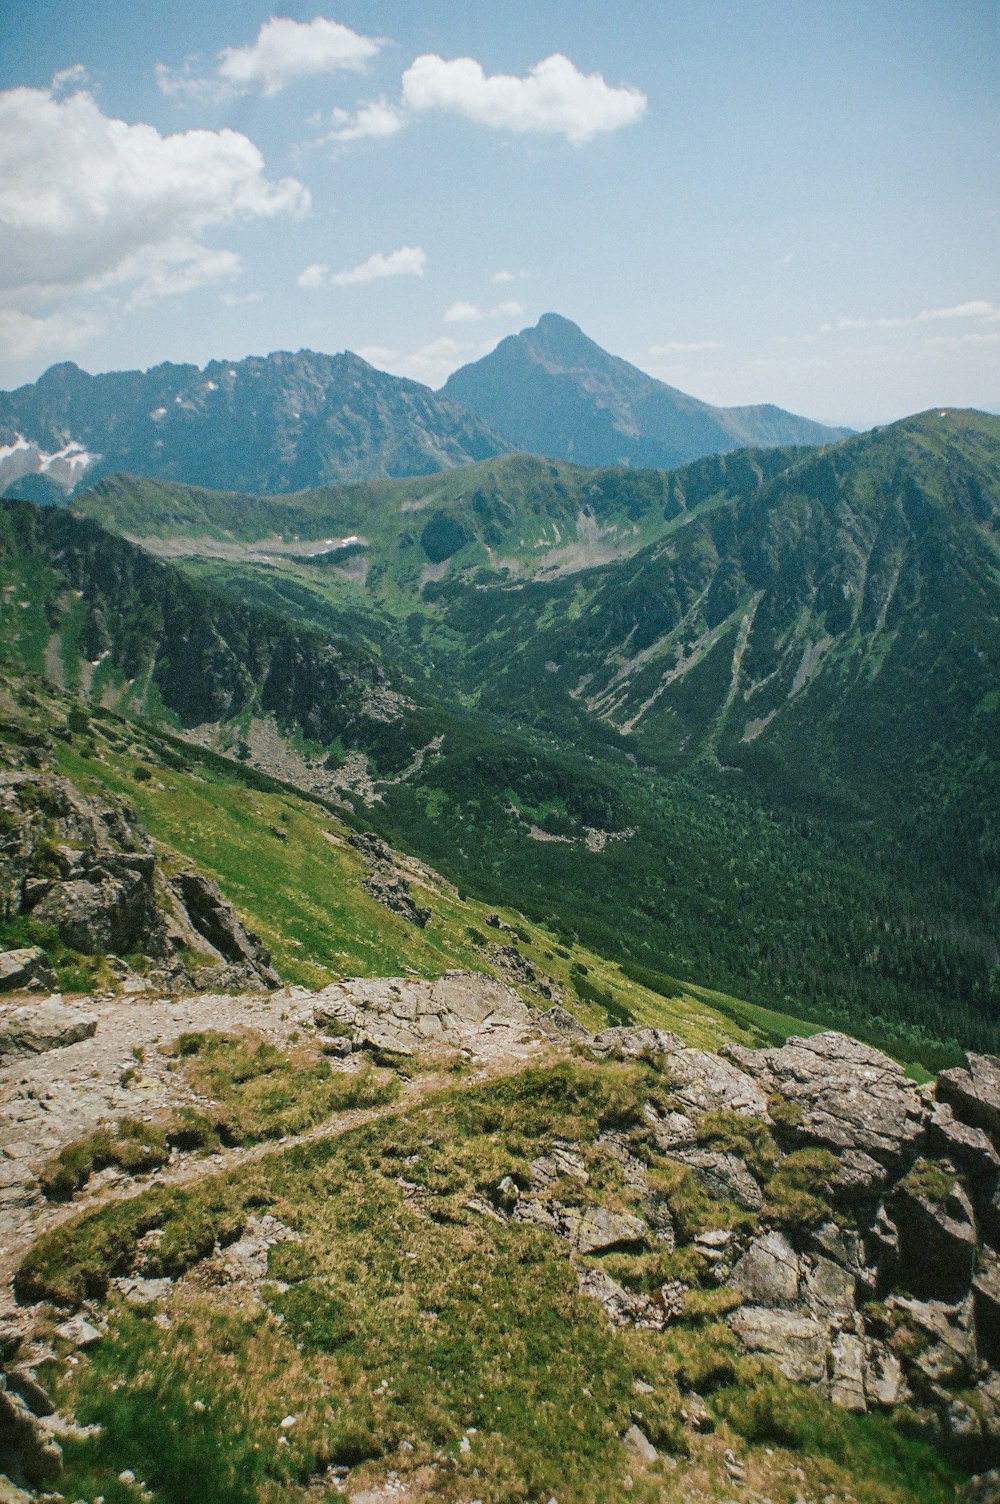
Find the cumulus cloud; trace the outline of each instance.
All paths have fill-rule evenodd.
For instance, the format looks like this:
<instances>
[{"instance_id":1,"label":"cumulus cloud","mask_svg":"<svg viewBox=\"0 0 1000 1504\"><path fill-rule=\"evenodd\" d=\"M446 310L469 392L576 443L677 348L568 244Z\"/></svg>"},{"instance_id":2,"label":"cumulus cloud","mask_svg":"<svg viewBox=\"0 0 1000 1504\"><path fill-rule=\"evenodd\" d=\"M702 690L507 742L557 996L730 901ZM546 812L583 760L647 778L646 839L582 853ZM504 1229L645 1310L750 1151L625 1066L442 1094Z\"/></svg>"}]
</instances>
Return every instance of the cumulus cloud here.
<instances>
[{"instance_id":1,"label":"cumulus cloud","mask_svg":"<svg viewBox=\"0 0 1000 1504\"><path fill-rule=\"evenodd\" d=\"M333 286L353 285L392 277L410 275L423 276L427 257L421 247L404 246L393 252L387 253L377 252L355 267L335 273L329 278Z\"/></svg>"},{"instance_id":2,"label":"cumulus cloud","mask_svg":"<svg viewBox=\"0 0 1000 1504\"><path fill-rule=\"evenodd\" d=\"M383 139L393 135L402 129L405 123L405 116L399 108L382 99L364 102L355 110L334 109L330 117L333 128L325 139L344 143L363 139L378 138Z\"/></svg>"},{"instance_id":3,"label":"cumulus cloud","mask_svg":"<svg viewBox=\"0 0 1000 1504\"><path fill-rule=\"evenodd\" d=\"M611 87L599 73L582 74L567 57L556 53L534 65L525 77L501 74L487 75L478 61L468 57L447 60L433 53L417 57L404 74L402 82L404 104L415 113L436 110L456 114L478 124L520 133L532 132L563 135L574 146L582 145L599 135L637 122L646 110L646 95L632 86Z\"/></svg>"},{"instance_id":4,"label":"cumulus cloud","mask_svg":"<svg viewBox=\"0 0 1000 1504\"><path fill-rule=\"evenodd\" d=\"M361 263L351 268L334 273L326 263L314 263L306 267L297 279L298 285L308 291L334 286L356 285L382 279L408 275L423 276L426 263L426 254L421 247L404 246L391 253L376 252Z\"/></svg>"},{"instance_id":5,"label":"cumulus cloud","mask_svg":"<svg viewBox=\"0 0 1000 1504\"><path fill-rule=\"evenodd\" d=\"M486 309L467 301L459 300L452 304L444 314L444 322L478 322L491 319L519 317L525 313L525 305L513 300L506 300Z\"/></svg>"},{"instance_id":6,"label":"cumulus cloud","mask_svg":"<svg viewBox=\"0 0 1000 1504\"><path fill-rule=\"evenodd\" d=\"M492 274L491 279L493 283L502 285L511 283L520 280L526 280L530 275L527 270L522 270L515 272L505 269L500 269Z\"/></svg>"},{"instance_id":7,"label":"cumulus cloud","mask_svg":"<svg viewBox=\"0 0 1000 1504\"><path fill-rule=\"evenodd\" d=\"M307 189L295 179L268 180L260 150L245 136L232 130L192 130L165 137L148 124L132 124L104 115L91 95L81 90L62 100L45 89L17 88L0 94L0 247L0 291L20 306L31 307L52 297L133 283L133 302L182 291L232 274L240 265L234 252L207 247L201 238L207 232L236 221L302 215L310 205Z\"/></svg>"},{"instance_id":8,"label":"cumulus cloud","mask_svg":"<svg viewBox=\"0 0 1000 1504\"><path fill-rule=\"evenodd\" d=\"M255 41L248 46L224 49L217 55L215 72L212 78L200 77L188 64L178 71L159 63L155 71L160 89L169 95L188 94L197 96L220 90L237 95L255 90L272 97L294 80L339 71L361 71L381 48L381 41L360 34L337 22L321 17L302 23L286 17L273 17L262 25Z\"/></svg>"}]
</instances>

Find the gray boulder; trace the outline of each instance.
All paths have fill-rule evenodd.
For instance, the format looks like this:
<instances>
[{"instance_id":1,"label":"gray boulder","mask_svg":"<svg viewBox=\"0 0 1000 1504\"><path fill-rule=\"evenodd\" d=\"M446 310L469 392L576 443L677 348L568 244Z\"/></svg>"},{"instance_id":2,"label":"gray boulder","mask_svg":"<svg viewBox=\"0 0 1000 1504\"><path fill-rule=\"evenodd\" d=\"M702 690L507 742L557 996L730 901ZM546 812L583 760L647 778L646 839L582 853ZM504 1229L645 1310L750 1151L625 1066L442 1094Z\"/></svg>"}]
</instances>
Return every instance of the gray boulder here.
<instances>
[{"instance_id":1,"label":"gray boulder","mask_svg":"<svg viewBox=\"0 0 1000 1504\"><path fill-rule=\"evenodd\" d=\"M255 935L245 929L232 906L226 901L215 883L199 872L188 870L178 874L173 885L182 902L193 927L225 960L245 967L269 986L278 986L281 981L270 965L270 954Z\"/></svg>"},{"instance_id":2,"label":"gray boulder","mask_svg":"<svg viewBox=\"0 0 1000 1504\"><path fill-rule=\"evenodd\" d=\"M746 1211L760 1211L764 1203L763 1191L741 1157L708 1148L677 1148L671 1157L689 1168L697 1181L714 1200L730 1200Z\"/></svg>"},{"instance_id":3,"label":"gray boulder","mask_svg":"<svg viewBox=\"0 0 1000 1504\"><path fill-rule=\"evenodd\" d=\"M46 1000L18 1006L0 1005L0 1060L31 1056L70 1045L94 1035L97 1027L97 1017L83 1010L63 1003L58 996Z\"/></svg>"},{"instance_id":4,"label":"gray boulder","mask_svg":"<svg viewBox=\"0 0 1000 1504\"><path fill-rule=\"evenodd\" d=\"M1000 1504L1000 1467L975 1476L968 1480L959 1493L958 1504Z\"/></svg>"},{"instance_id":5,"label":"gray boulder","mask_svg":"<svg viewBox=\"0 0 1000 1504\"><path fill-rule=\"evenodd\" d=\"M750 1305L770 1310L795 1308L799 1302L802 1271L799 1258L783 1234L774 1230L754 1240L735 1266L727 1282L729 1286L739 1291Z\"/></svg>"},{"instance_id":6,"label":"gray boulder","mask_svg":"<svg viewBox=\"0 0 1000 1504\"><path fill-rule=\"evenodd\" d=\"M594 1206L579 1209L571 1207L561 1208L561 1219L570 1242L580 1254L589 1254L634 1247L645 1243L649 1233L647 1224L636 1216L615 1212L602 1206Z\"/></svg>"},{"instance_id":7,"label":"gray boulder","mask_svg":"<svg viewBox=\"0 0 1000 1504\"><path fill-rule=\"evenodd\" d=\"M1000 1259L991 1249L983 1248L979 1253L977 1270L972 1284L978 1349L981 1356L993 1366L1000 1366Z\"/></svg>"},{"instance_id":8,"label":"gray boulder","mask_svg":"<svg viewBox=\"0 0 1000 1504\"><path fill-rule=\"evenodd\" d=\"M652 1027L637 1028L633 1027L616 1026L604 1029L594 1036L590 1046L593 1052L600 1057L633 1058L649 1054L667 1054L683 1048L683 1041L675 1034L669 1031Z\"/></svg>"},{"instance_id":9,"label":"gray boulder","mask_svg":"<svg viewBox=\"0 0 1000 1504\"><path fill-rule=\"evenodd\" d=\"M591 1041L590 1034L571 1013L560 1005L555 1005L548 1010L538 1013L535 1020L540 1031L548 1037L557 1041L583 1043Z\"/></svg>"},{"instance_id":10,"label":"gray boulder","mask_svg":"<svg viewBox=\"0 0 1000 1504\"><path fill-rule=\"evenodd\" d=\"M958 1067L940 1072L936 1087L938 1099L952 1106L957 1116L969 1125L980 1128L993 1135L1000 1135L1000 1062L993 1056L966 1053L966 1069Z\"/></svg>"},{"instance_id":11,"label":"gray boulder","mask_svg":"<svg viewBox=\"0 0 1000 1504\"><path fill-rule=\"evenodd\" d=\"M7 1376L0 1373L0 1467L10 1475L32 1487L48 1484L58 1476L62 1465L62 1450L50 1437L41 1422L20 1394L8 1387Z\"/></svg>"},{"instance_id":12,"label":"gray boulder","mask_svg":"<svg viewBox=\"0 0 1000 1504\"><path fill-rule=\"evenodd\" d=\"M0 992L50 990L56 986L56 974L45 952L39 947L25 947L0 953Z\"/></svg>"},{"instance_id":13,"label":"gray boulder","mask_svg":"<svg viewBox=\"0 0 1000 1504\"><path fill-rule=\"evenodd\" d=\"M152 857L121 858L110 871L111 863L90 869L85 877L46 883L40 893L36 886L28 896L32 918L53 926L67 945L87 954L112 952L125 953L139 949L155 954L162 953L162 946L155 942L162 928L162 920L155 907L152 884Z\"/></svg>"},{"instance_id":14,"label":"gray boulder","mask_svg":"<svg viewBox=\"0 0 1000 1504\"><path fill-rule=\"evenodd\" d=\"M406 1055L428 1045L475 1048L478 1054L520 1047L536 1035L532 1016L516 991L485 975L455 971L434 982L404 978L352 979L331 985L316 995L315 1023L347 1040L354 1049L367 1047Z\"/></svg>"},{"instance_id":15,"label":"gray boulder","mask_svg":"<svg viewBox=\"0 0 1000 1504\"><path fill-rule=\"evenodd\" d=\"M961 1122L949 1102L938 1102L935 1107L928 1126L928 1144L932 1150L948 1158L977 1181L995 1181L1000 1171L1000 1156L984 1129Z\"/></svg>"},{"instance_id":16,"label":"gray boulder","mask_svg":"<svg viewBox=\"0 0 1000 1504\"><path fill-rule=\"evenodd\" d=\"M797 1311L745 1305L730 1314L726 1322L747 1350L772 1358L787 1378L821 1387L826 1382L829 1346L827 1328L812 1317Z\"/></svg>"},{"instance_id":17,"label":"gray boulder","mask_svg":"<svg viewBox=\"0 0 1000 1504\"><path fill-rule=\"evenodd\" d=\"M679 1048L669 1053L666 1064L672 1094L686 1111L698 1113L716 1109L724 1109L741 1115L767 1117L767 1094L752 1076L722 1056L695 1049Z\"/></svg>"}]
</instances>

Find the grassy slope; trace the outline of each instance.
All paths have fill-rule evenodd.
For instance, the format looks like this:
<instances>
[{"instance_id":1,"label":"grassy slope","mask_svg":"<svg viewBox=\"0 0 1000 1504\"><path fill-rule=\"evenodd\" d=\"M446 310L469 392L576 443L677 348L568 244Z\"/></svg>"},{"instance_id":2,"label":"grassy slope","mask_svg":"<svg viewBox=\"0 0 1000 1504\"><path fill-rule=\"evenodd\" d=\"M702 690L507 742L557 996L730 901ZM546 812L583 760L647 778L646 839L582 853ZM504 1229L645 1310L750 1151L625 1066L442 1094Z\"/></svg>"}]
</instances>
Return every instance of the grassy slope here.
<instances>
[{"instance_id":1,"label":"grassy slope","mask_svg":"<svg viewBox=\"0 0 1000 1504\"><path fill-rule=\"evenodd\" d=\"M828 1496L864 1504L944 1504L953 1497L954 1474L928 1447L908 1440L884 1418L841 1413L754 1360L740 1358L722 1319L727 1303L692 1242L697 1232L753 1217L707 1197L642 1136L641 1103L668 1086L653 1067L564 1063L469 1087L452 1086L417 1106L341 1135L275 1154L187 1189L155 1190L60 1227L36 1245L21 1276L36 1293L51 1290L72 1303L86 1285L111 1323L109 1335L73 1369L56 1360L49 1375L80 1420L103 1427L97 1438L67 1444L66 1497L134 1504L139 1486L118 1480L130 1468L158 1504L200 1504L209 1477L216 1504L272 1504L291 1497L334 1500L328 1465L351 1470L351 1492L397 1471L421 1500L507 1502L559 1498L561 1504L654 1504L654 1500L733 1498L722 1450L731 1445L746 1459L748 1487L778 1504ZM683 1314L662 1332L613 1328L579 1291L564 1242L534 1227L503 1223L482 1209L507 1174L524 1181L531 1160L558 1138L581 1144L590 1180L560 1182L555 1194L566 1203L636 1207L636 1196L598 1140L601 1131L624 1125L662 1189L680 1236L675 1253L656 1245L582 1261L641 1291L676 1277L692 1283ZM278 1217L290 1231L271 1251L260 1304L210 1272L212 1245L232 1241L250 1215ZM110 1272L132 1269L136 1258L146 1275L177 1278L163 1318L102 1293ZM690 1388L707 1397L717 1431L695 1437L681 1424L682 1397ZM648 1468L628 1456L621 1437L636 1419L665 1459ZM780 1223L800 1213L772 1198L769 1215ZM153 1226L162 1236L139 1243Z\"/></svg>"},{"instance_id":2,"label":"grassy slope","mask_svg":"<svg viewBox=\"0 0 1000 1504\"><path fill-rule=\"evenodd\" d=\"M603 1027L608 1015L592 996L611 993L614 1014L676 1030L688 1043L712 1049L725 1039L764 1037L748 1013L744 1021L735 1002L723 1013L700 991L678 983L669 999L627 976L618 965L580 944L566 945L543 924L528 921L515 907L496 907L463 895L431 871L409 878L416 901L432 911L432 920L421 930L381 905L364 890L365 862L347 840L351 830L327 807L274 786L272 791L250 786L243 768L149 733L106 713L92 718L90 733L55 740L56 766L85 790L126 799L138 812L169 871L188 861L215 878L248 924L269 946L282 979L316 988L340 977L411 974L435 978L451 967L497 972L488 948L491 943L514 944L539 973L562 984L571 1007L589 1028ZM99 967L87 974L82 956L62 957L71 979L82 985L103 981ZM54 696L48 702L47 717L61 725L65 702ZM494 912L518 934L498 933L486 920ZM545 1007L545 999L528 987L524 994L531 1005ZM45 720L35 703L31 721Z\"/></svg>"}]
</instances>

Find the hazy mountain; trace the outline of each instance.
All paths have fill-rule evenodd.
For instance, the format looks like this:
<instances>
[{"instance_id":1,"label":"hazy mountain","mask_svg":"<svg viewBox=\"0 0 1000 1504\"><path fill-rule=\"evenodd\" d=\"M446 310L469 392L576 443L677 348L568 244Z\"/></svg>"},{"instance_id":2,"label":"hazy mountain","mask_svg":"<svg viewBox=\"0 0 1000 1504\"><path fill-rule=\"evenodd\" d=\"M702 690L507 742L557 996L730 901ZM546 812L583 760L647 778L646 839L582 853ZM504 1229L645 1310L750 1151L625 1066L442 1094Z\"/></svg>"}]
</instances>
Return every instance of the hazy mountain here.
<instances>
[{"instance_id":1,"label":"hazy mountain","mask_svg":"<svg viewBox=\"0 0 1000 1504\"><path fill-rule=\"evenodd\" d=\"M624 465L670 468L702 456L746 446L818 444L846 436L847 430L830 428L771 405L716 408L645 374L635 366L606 352L569 320L549 312L532 328L504 339L490 355L453 373L440 392L503 434L518 449L588 465Z\"/></svg>"},{"instance_id":2,"label":"hazy mountain","mask_svg":"<svg viewBox=\"0 0 1000 1504\"><path fill-rule=\"evenodd\" d=\"M91 376L71 362L51 367L36 383L0 395L0 491L19 481L18 494L26 494L22 477L34 472L67 489L115 469L213 487L270 492L375 476L427 474L501 453L512 447L478 420L424 386L380 372L352 353L331 356L304 351L198 366L164 363L146 372L130 371Z\"/></svg>"}]
</instances>

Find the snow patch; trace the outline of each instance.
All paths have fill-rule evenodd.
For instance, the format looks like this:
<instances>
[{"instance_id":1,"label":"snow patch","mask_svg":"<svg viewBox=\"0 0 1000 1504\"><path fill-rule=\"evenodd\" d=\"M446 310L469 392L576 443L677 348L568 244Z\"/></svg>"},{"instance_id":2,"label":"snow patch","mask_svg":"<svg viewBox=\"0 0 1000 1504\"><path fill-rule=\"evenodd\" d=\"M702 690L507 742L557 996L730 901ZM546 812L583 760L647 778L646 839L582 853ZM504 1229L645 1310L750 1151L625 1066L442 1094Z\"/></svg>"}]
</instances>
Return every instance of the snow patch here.
<instances>
[{"instance_id":1,"label":"snow patch","mask_svg":"<svg viewBox=\"0 0 1000 1504\"><path fill-rule=\"evenodd\" d=\"M40 445L16 432L11 443L0 445L0 494L16 481L29 474L43 474L68 493L75 488L84 474L101 456L88 451L85 446L77 441L70 439L57 450L50 452L42 449Z\"/></svg>"}]
</instances>

